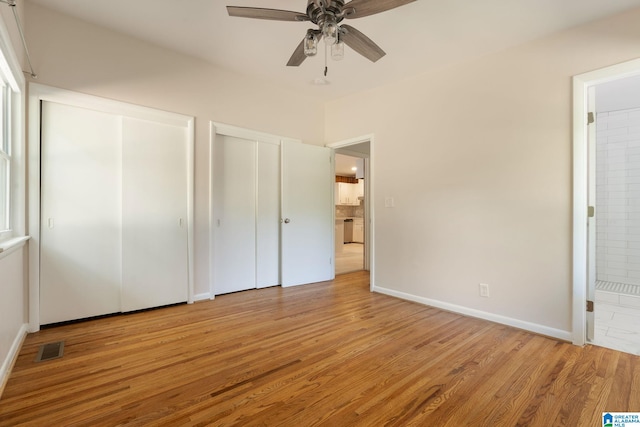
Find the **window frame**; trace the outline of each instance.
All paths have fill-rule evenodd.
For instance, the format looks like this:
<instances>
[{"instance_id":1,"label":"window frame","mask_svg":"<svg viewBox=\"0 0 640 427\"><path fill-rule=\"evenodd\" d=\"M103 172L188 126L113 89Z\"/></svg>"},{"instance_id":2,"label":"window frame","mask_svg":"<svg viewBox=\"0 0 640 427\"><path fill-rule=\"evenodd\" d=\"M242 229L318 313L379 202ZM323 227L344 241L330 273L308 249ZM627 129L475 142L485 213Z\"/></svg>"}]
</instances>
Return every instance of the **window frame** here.
<instances>
[{"instance_id":1,"label":"window frame","mask_svg":"<svg viewBox=\"0 0 640 427\"><path fill-rule=\"evenodd\" d=\"M25 117L25 90L26 84L21 65L13 46L4 19L0 19L0 84L4 85L3 93L1 97L2 107L0 118L3 122L0 132L3 139L0 145L0 158L8 162L6 190L0 188L0 197L6 197L6 207L7 225L0 223L0 250L6 251L26 238L26 169L24 133ZM0 258L4 255L0 251ZM2 209L3 201L0 205Z\"/></svg>"},{"instance_id":2,"label":"window frame","mask_svg":"<svg viewBox=\"0 0 640 427\"><path fill-rule=\"evenodd\" d=\"M7 239L13 235L12 218L12 163L11 117L11 105L10 101L12 92L6 83L0 78L0 136L1 140L0 147L0 162L6 162L6 171L0 167L0 173L6 173L5 177L0 179L0 196L4 200L0 200L0 208L3 208L4 212L0 212L0 241Z\"/></svg>"}]
</instances>

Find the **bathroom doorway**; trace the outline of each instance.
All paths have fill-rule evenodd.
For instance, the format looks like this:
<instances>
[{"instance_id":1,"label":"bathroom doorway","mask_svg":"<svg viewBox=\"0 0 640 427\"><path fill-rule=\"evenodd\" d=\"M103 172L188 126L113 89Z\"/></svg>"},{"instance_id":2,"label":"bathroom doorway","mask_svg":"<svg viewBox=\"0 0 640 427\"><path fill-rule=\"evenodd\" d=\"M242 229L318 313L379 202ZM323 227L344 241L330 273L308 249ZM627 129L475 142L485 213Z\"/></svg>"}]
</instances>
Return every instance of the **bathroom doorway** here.
<instances>
[{"instance_id":1,"label":"bathroom doorway","mask_svg":"<svg viewBox=\"0 0 640 427\"><path fill-rule=\"evenodd\" d=\"M590 203L595 221L590 250L590 267L595 280L595 307L593 343L599 345L640 355L640 161L640 80L640 76L631 76L596 85L591 93L594 121L589 125L595 127L594 143L590 144L590 157L595 164L590 173L592 192L595 196Z\"/></svg>"}]
</instances>

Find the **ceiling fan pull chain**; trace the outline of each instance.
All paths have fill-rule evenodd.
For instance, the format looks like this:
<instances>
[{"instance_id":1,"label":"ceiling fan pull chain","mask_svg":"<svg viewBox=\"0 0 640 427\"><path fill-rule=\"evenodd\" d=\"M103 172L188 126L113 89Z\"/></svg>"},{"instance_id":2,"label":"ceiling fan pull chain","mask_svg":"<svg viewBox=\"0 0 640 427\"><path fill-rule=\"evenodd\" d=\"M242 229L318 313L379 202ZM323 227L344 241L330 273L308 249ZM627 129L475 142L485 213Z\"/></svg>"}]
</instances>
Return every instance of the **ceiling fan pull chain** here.
<instances>
[{"instance_id":1,"label":"ceiling fan pull chain","mask_svg":"<svg viewBox=\"0 0 640 427\"><path fill-rule=\"evenodd\" d=\"M325 64L324 71L324 76L326 77L328 73L327 58L327 52L328 46L325 42L325 51L324 60Z\"/></svg>"}]
</instances>

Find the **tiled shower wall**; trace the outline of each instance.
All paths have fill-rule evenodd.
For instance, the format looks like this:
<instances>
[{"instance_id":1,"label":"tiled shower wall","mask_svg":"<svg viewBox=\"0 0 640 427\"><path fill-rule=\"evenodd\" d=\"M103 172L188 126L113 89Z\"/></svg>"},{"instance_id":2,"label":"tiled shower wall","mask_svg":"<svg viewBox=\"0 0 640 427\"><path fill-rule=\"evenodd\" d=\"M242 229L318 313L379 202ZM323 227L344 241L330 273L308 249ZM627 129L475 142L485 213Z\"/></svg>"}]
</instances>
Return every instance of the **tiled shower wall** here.
<instances>
[{"instance_id":1,"label":"tiled shower wall","mask_svg":"<svg viewBox=\"0 0 640 427\"><path fill-rule=\"evenodd\" d=\"M598 280L640 285L640 108L620 111L597 113L596 159L596 275Z\"/></svg>"}]
</instances>

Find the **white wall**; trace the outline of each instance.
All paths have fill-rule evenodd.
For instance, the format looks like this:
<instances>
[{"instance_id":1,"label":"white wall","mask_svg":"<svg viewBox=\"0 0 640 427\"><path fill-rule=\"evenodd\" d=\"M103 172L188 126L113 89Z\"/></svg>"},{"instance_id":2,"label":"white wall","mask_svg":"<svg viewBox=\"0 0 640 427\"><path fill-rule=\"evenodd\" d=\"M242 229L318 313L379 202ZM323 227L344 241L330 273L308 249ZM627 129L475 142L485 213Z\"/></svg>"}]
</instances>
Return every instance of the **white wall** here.
<instances>
[{"instance_id":1,"label":"white wall","mask_svg":"<svg viewBox=\"0 0 640 427\"><path fill-rule=\"evenodd\" d=\"M11 43L14 48L14 52L18 61L22 64L27 64L19 32L14 15L13 8L3 3L0 6L0 16L8 32ZM15 7L22 26L24 31L24 1L17 1ZM25 66L24 70L28 70Z\"/></svg>"},{"instance_id":2,"label":"white wall","mask_svg":"<svg viewBox=\"0 0 640 427\"><path fill-rule=\"evenodd\" d=\"M26 267L27 251L25 246L6 254L0 255L0 395L2 390L3 382L7 379L6 375L12 361L12 353L20 349L16 347L21 343L26 332L27 294Z\"/></svg>"},{"instance_id":3,"label":"white wall","mask_svg":"<svg viewBox=\"0 0 640 427\"><path fill-rule=\"evenodd\" d=\"M25 245L0 254L0 394L6 380L13 357L26 332L27 314L27 303L28 299L26 273L27 261L27 250ZM25 221L24 167L23 160L20 155L24 150L24 140L19 133L18 146L14 146L14 163L12 173L13 183L12 187L15 191L13 199L12 222L17 235L23 234ZM14 59L19 63L23 62L23 50L13 13L10 7L4 4L0 4L0 26L4 27L0 32L7 32L13 48ZM19 16L23 17L22 2L16 6Z\"/></svg>"},{"instance_id":4,"label":"white wall","mask_svg":"<svg viewBox=\"0 0 640 427\"><path fill-rule=\"evenodd\" d=\"M196 116L195 179L195 271L195 294L203 294L209 291L208 195L209 191L209 120L298 139L311 144L322 144L324 140L324 111L322 105L288 90L280 88L217 68L200 60L173 52L28 3L26 9L27 42L38 77L38 83L184 114Z\"/></svg>"},{"instance_id":5,"label":"white wall","mask_svg":"<svg viewBox=\"0 0 640 427\"><path fill-rule=\"evenodd\" d=\"M634 58L640 57L640 9L586 25L495 54L327 103L325 110L327 142L339 141L370 133L375 133L374 166L376 239L375 244L376 286L416 299L434 301L467 311L540 327L535 330L570 339L572 307L571 257L572 219L571 76ZM478 283L490 284L490 298L479 298ZM395 197L395 208L384 208L384 197Z\"/></svg>"}]
</instances>

